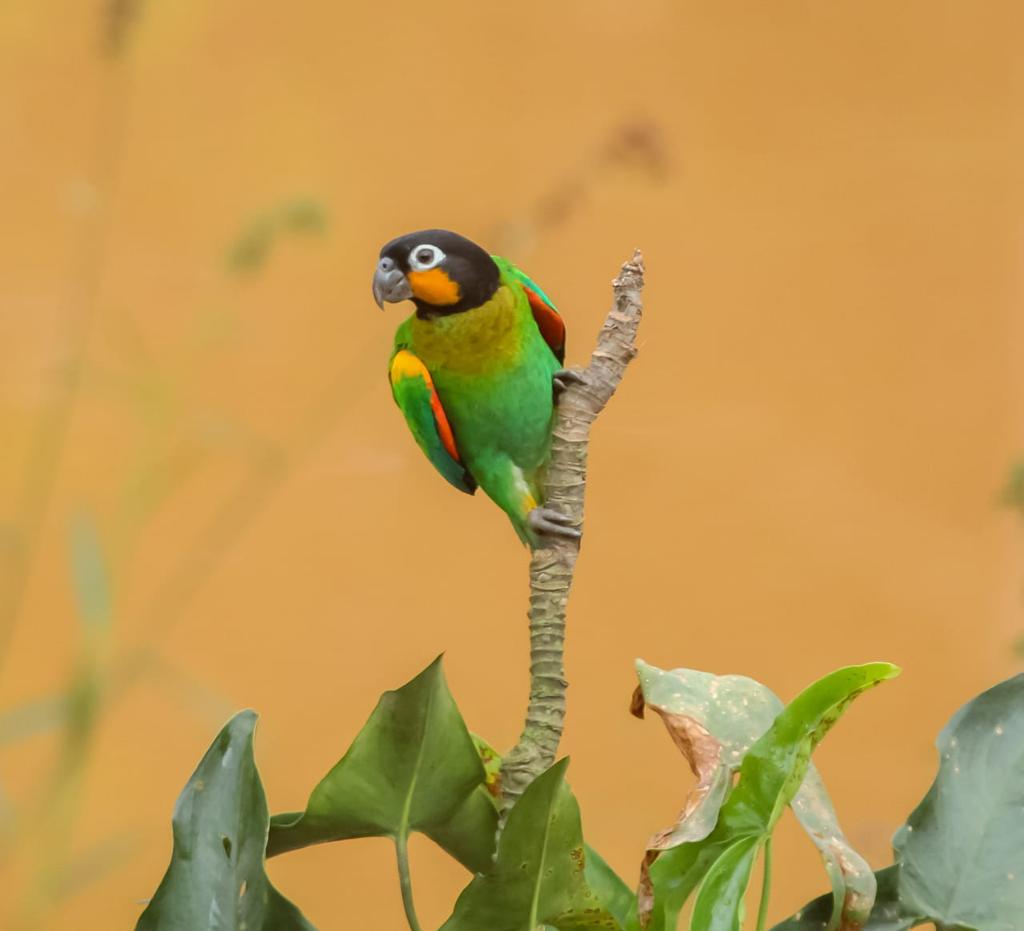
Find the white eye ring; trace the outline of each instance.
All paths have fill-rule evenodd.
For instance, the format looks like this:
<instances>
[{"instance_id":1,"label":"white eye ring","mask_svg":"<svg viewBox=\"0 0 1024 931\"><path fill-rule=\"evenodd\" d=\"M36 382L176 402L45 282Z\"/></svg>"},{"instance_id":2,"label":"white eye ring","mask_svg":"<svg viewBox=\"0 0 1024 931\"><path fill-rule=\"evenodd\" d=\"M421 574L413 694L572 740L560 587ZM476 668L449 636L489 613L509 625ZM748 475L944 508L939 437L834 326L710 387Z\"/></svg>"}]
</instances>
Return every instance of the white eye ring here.
<instances>
[{"instance_id":1,"label":"white eye ring","mask_svg":"<svg viewBox=\"0 0 1024 931\"><path fill-rule=\"evenodd\" d=\"M431 244L420 244L410 252L408 261L411 269L415 271L426 271L435 267L445 259L445 253L437 247Z\"/></svg>"}]
</instances>

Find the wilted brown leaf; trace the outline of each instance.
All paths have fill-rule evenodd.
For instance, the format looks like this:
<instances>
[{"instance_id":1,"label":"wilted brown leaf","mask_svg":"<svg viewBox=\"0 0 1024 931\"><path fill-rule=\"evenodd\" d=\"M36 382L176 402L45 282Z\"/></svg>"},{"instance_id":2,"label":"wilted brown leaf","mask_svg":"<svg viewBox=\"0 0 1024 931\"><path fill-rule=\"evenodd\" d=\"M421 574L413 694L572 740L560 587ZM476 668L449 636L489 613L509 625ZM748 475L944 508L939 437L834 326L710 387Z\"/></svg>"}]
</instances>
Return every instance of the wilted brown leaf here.
<instances>
[{"instance_id":1,"label":"wilted brown leaf","mask_svg":"<svg viewBox=\"0 0 1024 931\"><path fill-rule=\"evenodd\" d=\"M750 746L766 732L784 705L766 686L744 676L718 676L689 669L663 670L637 660L639 684L632 697L630 711L642 719L647 707L657 712L697 779L674 823L650 837L642 864L638 892L638 913L643 924L654 905L649 869L662 851L706 838L713 830L737 769ZM820 775L812 765L791 807L820 852L836 894L843 903L839 931L856 931L874 899L875 878L868 864L851 847L842 832Z\"/></svg>"}]
</instances>

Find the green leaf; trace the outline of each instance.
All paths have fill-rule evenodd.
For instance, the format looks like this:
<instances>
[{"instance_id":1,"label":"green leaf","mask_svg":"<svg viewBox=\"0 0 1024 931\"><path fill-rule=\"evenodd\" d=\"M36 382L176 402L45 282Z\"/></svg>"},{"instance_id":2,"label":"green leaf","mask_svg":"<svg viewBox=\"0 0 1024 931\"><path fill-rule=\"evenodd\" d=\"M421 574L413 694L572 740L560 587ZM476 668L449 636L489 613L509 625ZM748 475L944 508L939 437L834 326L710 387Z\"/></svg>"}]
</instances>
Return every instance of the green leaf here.
<instances>
[{"instance_id":1,"label":"green leaf","mask_svg":"<svg viewBox=\"0 0 1024 931\"><path fill-rule=\"evenodd\" d=\"M812 751L854 698L867 689L898 674L898 668L885 662L842 668L808 687L778 714L767 731L746 751L739 768L739 781L721 807L716 827L706 838L677 845L662 852L650 868L649 886L654 892L653 904L642 879L640 922L650 916L653 929L673 928L685 900L721 857L737 858L738 853L728 853L738 839L749 837L765 842L786 806L791 803L807 775ZM745 862L741 857L736 861L739 868ZM717 704L715 692L710 705Z\"/></svg>"},{"instance_id":2,"label":"green leaf","mask_svg":"<svg viewBox=\"0 0 1024 931\"><path fill-rule=\"evenodd\" d=\"M662 850L709 836L717 822L719 811L745 753L769 728L783 707L783 703L766 687L750 678L732 675L721 676L690 669L661 670L638 659L636 666L639 682L638 693L634 698L633 713L642 718L644 705L658 713L675 743L698 778L698 783L687 799L678 822L656 835L647 847L652 850Z\"/></svg>"},{"instance_id":3,"label":"green leaf","mask_svg":"<svg viewBox=\"0 0 1024 931\"><path fill-rule=\"evenodd\" d=\"M830 931L844 925L849 927L864 923L871 912L876 893L876 877L867 861L853 849L840 827L836 813L820 776L812 764L791 806L800 823L819 850L832 887L832 912L825 926Z\"/></svg>"},{"instance_id":4,"label":"green leaf","mask_svg":"<svg viewBox=\"0 0 1024 931\"><path fill-rule=\"evenodd\" d=\"M874 873L877 883L877 891L873 908L861 925L850 925L850 929L859 928L863 931L907 931L926 920L920 917L908 915L899 897L898 882L898 866L894 865ZM833 895L829 893L810 902L792 917L774 926L771 931L824 931L829 925L833 911Z\"/></svg>"},{"instance_id":5,"label":"green leaf","mask_svg":"<svg viewBox=\"0 0 1024 931\"><path fill-rule=\"evenodd\" d=\"M584 849L578 806L563 778L568 761L563 759L533 781L510 813L499 843L496 860L484 874L476 876L459 897L454 912L440 931L535 931L539 925L547 925L562 931L580 931L619 928L615 918L604 908L586 882Z\"/></svg>"},{"instance_id":6,"label":"green leaf","mask_svg":"<svg viewBox=\"0 0 1024 931\"><path fill-rule=\"evenodd\" d=\"M698 891L690 926L692 931L740 931L744 915L744 899L755 860L763 840L760 836L747 836L735 841L720 855L705 877Z\"/></svg>"},{"instance_id":7,"label":"green leaf","mask_svg":"<svg viewBox=\"0 0 1024 931\"><path fill-rule=\"evenodd\" d=\"M784 809L792 800L803 781L808 769L811 753L856 697L883 681L897 676L900 670L887 662L845 667L824 677L804 690L778 715L768 732L755 743L745 756L740 768L740 781L724 806L722 814L725 826L738 832L747 830L762 832L774 826Z\"/></svg>"},{"instance_id":8,"label":"green leaf","mask_svg":"<svg viewBox=\"0 0 1024 931\"><path fill-rule=\"evenodd\" d=\"M277 815L272 819L267 852L269 856L317 843L369 836L389 836L402 844L412 830L426 834L472 871L484 871L491 862L498 815L490 795L484 790L485 772L474 743L448 689L439 658L401 689L386 692L345 755L313 790L304 813Z\"/></svg>"},{"instance_id":9,"label":"green leaf","mask_svg":"<svg viewBox=\"0 0 1024 931\"><path fill-rule=\"evenodd\" d=\"M195 931L198 927L238 931L312 931L313 927L271 884L263 868L269 818L265 796L253 756L253 733L257 717L253 711L243 711L233 717L217 736L177 800L173 818L174 841L171 862L156 893L136 924L136 931Z\"/></svg>"},{"instance_id":10,"label":"green leaf","mask_svg":"<svg viewBox=\"0 0 1024 931\"><path fill-rule=\"evenodd\" d=\"M1019 881L1024 869L1024 689L1024 673L993 687L958 710L936 741L940 754L939 773L926 796L894 838L897 864L877 873L878 894L863 931L901 931L927 921L945 927L977 928L986 931L1014 931L1024 913L1024 892ZM823 928L827 896L814 901L772 931L810 931Z\"/></svg>"},{"instance_id":11,"label":"green leaf","mask_svg":"<svg viewBox=\"0 0 1024 931\"><path fill-rule=\"evenodd\" d=\"M928 793L893 840L900 868L900 895L908 909L945 926L961 926L992 931L1019 930L1024 909L1024 674L1020 674L979 695L956 713L936 740L940 756L939 772Z\"/></svg>"},{"instance_id":12,"label":"green leaf","mask_svg":"<svg viewBox=\"0 0 1024 931\"><path fill-rule=\"evenodd\" d=\"M614 871L610 866L594 849L587 845L585 849L585 866L584 875L586 883L603 906L616 920L624 928L631 913L635 912L636 900L634 892Z\"/></svg>"},{"instance_id":13,"label":"green leaf","mask_svg":"<svg viewBox=\"0 0 1024 931\"><path fill-rule=\"evenodd\" d=\"M485 772L485 786L487 790L496 800L500 798L501 793L500 782L500 775L502 763L502 757L485 739L475 734L471 735Z\"/></svg>"},{"instance_id":14,"label":"green leaf","mask_svg":"<svg viewBox=\"0 0 1024 931\"><path fill-rule=\"evenodd\" d=\"M689 897L727 846L722 840L705 840L683 844L662 853L650 866L645 862L648 872L645 879L642 875L636 916L630 916L629 931L642 927L651 931L674 931L681 911Z\"/></svg>"}]
</instances>

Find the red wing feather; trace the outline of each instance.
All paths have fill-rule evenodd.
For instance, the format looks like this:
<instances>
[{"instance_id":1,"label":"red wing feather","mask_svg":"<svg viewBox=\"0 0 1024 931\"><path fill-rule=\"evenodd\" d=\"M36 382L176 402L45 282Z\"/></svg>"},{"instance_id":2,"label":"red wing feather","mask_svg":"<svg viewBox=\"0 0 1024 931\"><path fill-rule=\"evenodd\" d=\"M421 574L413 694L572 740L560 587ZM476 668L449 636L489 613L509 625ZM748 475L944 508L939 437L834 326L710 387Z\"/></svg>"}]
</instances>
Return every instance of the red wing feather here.
<instances>
[{"instance_id":1,"label":"red wing feather","mask_svg":"<svg viewBox=\"0 0 1024 931\"><path fill-rule=\"evenodd\" d=\"M476 487L475 481L462 461L451 424L447 416L428 369L417 356L407 349L399 348L392 358L389 375L393 394L417 443L440 473L453 485L463 491L472 494Z\"/></svg>"},{"instance_id":2,"label":"red wing feather","mask_svg":"<svg viewBox=\"0 0 1024 931\"><path fill-rule=\"evenodd\" d=\"M453 432L439 397L431 381L429 385L431 389L431 406L439 435L446 450L451 457L461 464L461 458L456 446Z\"/></svg>"},{"instance_id":3,"label":"red wing feather","mask_svg":"<svg viewBox=\"0 0 1024 931\"><path fill-rule=\"evenodd\" d=\"M535 320L542 336L560 363L564 362L565 342L565 325L557 311L553 308L538 294L530 288L524 285L524 290L526 294Z\"/></svg>"}]
</instances>

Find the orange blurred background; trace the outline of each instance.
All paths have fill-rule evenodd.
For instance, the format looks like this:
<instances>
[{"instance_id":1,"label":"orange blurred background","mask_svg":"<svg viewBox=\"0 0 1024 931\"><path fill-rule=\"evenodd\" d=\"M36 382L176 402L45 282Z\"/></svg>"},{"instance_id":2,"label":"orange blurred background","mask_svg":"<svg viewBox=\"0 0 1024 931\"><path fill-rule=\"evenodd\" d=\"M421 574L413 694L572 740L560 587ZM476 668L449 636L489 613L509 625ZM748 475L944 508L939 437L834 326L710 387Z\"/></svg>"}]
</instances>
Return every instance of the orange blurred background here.
<instances>
[{"instance_id":1,"label":"orange blurred background","mask_svg":"<svg viewBox=\"0 0 1024 931\"><path fill-rule=\"evenodd\" d=\"M273 811L296 809L356 733L382 690L402 684L443 650L450 684L470 727L504 749L517 737L527 689L526 554L496 507L450 490L417 451L389 396L384 369L401 311L377 312L368 287L381 242L422 226L449 226L520 263L557 301L570 328L569 362L586 361L620 263L641 245L649 268L641 354L593 435L585 544L570 610L568 755L588 839L632 884L647 836L675 816L691 777L658 724L628 717L633 659L757 677L786 698L837 665L883 658L904 666L903 677L860 700L816 755L848 835L876 867L889 863L889 837L932 780L935 733L960 703L1020 668L1012 647L1022 623L1020 529L995 499L1024 441L1022 366L1023 7L1013 2L649 2L306 4L13 0L0 6L0 166L4 195L0 245L0 927L130 928L169 860L172 802L223 720L244 706L261 712L256 751ZM311 849L270 862L272 880L321 928L404 928L390 842L370 839ZM772 915L780 918L828 886L814 849L789 822L778 845ZM413 844L413 876L424 926L441 924L468 875L419 837ZM107 570L111 605L76 602L74 575Z\"/></svg>"}]
</instances>

